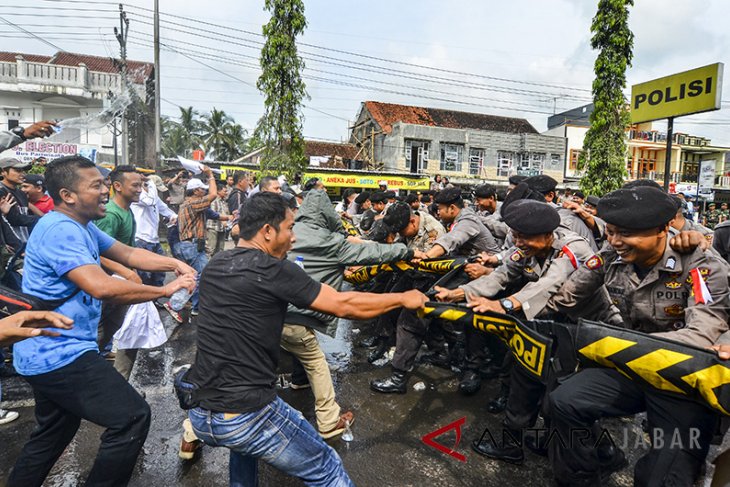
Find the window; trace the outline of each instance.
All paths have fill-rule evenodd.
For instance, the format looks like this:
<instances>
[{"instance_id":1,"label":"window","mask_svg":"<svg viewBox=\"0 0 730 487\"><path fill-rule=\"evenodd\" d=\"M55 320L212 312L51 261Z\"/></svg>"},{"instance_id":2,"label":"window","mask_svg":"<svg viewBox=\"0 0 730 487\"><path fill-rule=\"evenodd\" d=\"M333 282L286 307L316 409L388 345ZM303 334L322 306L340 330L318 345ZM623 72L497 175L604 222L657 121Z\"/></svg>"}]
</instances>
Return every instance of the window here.
<instances>
[{"instance_id":1,"label":"window","mask_svg":"<svg viewBox=\"0 0 730 487\"><path fill-rule=\"evenodd\" d=\"M462 172L462 165L464 150L464 145L460 144L445 143L441 143L441 149L440 170L445 171L449 171Z\"/></svg>"},{"instance_id":2,"label":"window","mask_svg":"<svg viewBox=\"0 0 730 487\"><path fill-rule=\"evenodd\" d=\"M569 163L569 170L577 171L578 169L580 155L582 154L582 150L578 149L570 149L569 158L570 156Z\"/></svg>"},{"instance_id":3,"label":"window","mask_svg":"<svg viewBox=\"0 0 730 487\"><path fill-rule=\"evenodd\" d=\"M405 142L405 163L406 169L413 173L423 172L427 170L429 151L429 142L425 141L407 139Z\"/></svg>"},{"instance_id":4,"label":"window","mask_svg":"<svg viewBox=\"0 0 730 487\"><path fill-rule=\"evenodd\" d=\"M521 155L518 170L518 174L524 176L534 176L542 174L543 171L546 154L542 153L523 153Z\"/></svg>"},{"instance_id":5,"label":"window","mask_svg":"<svg viewBox=\"0 0 730 487\"><path fill-rule=\"evenodd\" d=\"M561 158L559 154L551 154L550 159L550 163L551 169L555 170L560 164L561 160Z\"/></svg>"},{"instance_id":6,"label":"window","mask_svg":"<svg viewBox=\"0 0 730 487\"><path fill-rule=\"evenodd\" d=\"M477 175L481 174L483 168L484 150L482 149L470 148L469 157L469 175Z\"/></svg>"},{"instance_id":7,"label":"window","mask_svg":"<svg viewBox=\"0 0 730 487\"><path fill-rule=\"evenodd\" d=\"M8 119L8 130L12 130L14 128L19 126L19 121L16 119Z\"/></svg>"},{"instance_id":8,"label":"window","mask_svg":"<svg viewBox=\"0 0 730 487\"><path fill-rule=\"evenodd\" d=\"M497 151L497 177L509 177L512 171L512 167L514 155L515 154L511 152L501 151Z\"/></svg>"}]
</instances>

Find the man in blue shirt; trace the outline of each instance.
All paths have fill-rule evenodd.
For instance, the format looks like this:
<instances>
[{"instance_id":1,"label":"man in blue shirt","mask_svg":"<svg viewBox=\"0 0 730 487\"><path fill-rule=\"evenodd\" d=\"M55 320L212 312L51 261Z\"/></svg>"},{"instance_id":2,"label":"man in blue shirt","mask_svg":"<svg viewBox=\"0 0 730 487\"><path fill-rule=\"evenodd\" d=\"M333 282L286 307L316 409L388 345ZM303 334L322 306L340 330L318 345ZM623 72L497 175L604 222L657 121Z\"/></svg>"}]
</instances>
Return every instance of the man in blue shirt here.
<instances>
[{"instance_id":1,"label":"man in blue shirt","mask_svg":"<svg viewBox=\"0 0 730 487\"><path fill-rule=\"evenodd\" d=\"M127 485L139 453L146 438L150 421L150 410L146 402L111 365L99 356L96 341L102 301L133 304L171 295L180 288L192 289L195 284L195 271L182 262L122 244L100 231L92 221L104 217L110 193L101 175L92 162L80 156L68 156L56 160L47 168L46 177L48 189L56 208L38 222L27 244L23 283L23 291L46 301L56 301L54 310L73 319L74 328L60 331L59 337L42 336L16 344L14 355L15 368L30 384L34 391L37 426L22 451L8 480L8 486L40 486L58 458L73 438L82 418L106 428L98 454L85 485ZM101 255L131 268L147 271L175 271L179 277L162 288L113 278L100 268Z\"/></svg>"}]
</instances>

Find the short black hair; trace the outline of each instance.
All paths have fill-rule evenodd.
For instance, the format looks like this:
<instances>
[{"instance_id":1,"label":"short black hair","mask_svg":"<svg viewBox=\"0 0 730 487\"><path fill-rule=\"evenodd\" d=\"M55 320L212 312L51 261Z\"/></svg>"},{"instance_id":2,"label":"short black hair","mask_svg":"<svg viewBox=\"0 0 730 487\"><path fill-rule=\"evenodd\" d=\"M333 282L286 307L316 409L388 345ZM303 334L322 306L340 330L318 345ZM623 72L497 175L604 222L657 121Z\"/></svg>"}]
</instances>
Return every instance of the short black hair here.
<instances>
[{"instance_id":1,"label":"short black hair","mask_svg":"<svg viewBox=\"0 0 730 487\"><path fill-rule=\"evenodd\" d=\"M277 180L277 178L273 176L265 176L260 180L259 185L259 187L261 191L265 191L272 182Z\"/></svg>"},{"instance_id":2,"label":"short black hair","mask_svg":"<svg viewBox=\"0 0 730 487\"><path fill-rule=\"evenodd\" d=\"M77 155L72 155L55 159L48 165L45 173L46 185L47 189L55 204L61 204L63 201L60 196L60 191L65 188L72 191L76 190L79 179L77 173L79 169L96 168L95 164L87 158Z\"/></svg>"},{"instance_id":3,"label":"short black hair","mask_svg":"<svg viewBox=\"0 0 730 487\"><path fill-rule=\"evenodd\" d=\"M426 204L431 203L432 199L430 195L431 194L422 194L420 199L421 203Z\"/></svg>"},{"instance_id":4,"label":"short black hair","mask_svg":"<svg viewBox=\"0 0 730 487\"><path fill-rule=\"evenodd\" d=\"M409 193L405 198L405 202L409 204L419 201L418 198L418 196L414 193Z\"/></svg>"},{"instance_id":5,"label":"short black hair","mask_svg":"<svg viewBox=\"0 0 730 487\"><path fill-rule=\"evenodd\" d=\"M116 182L122 182L125 174L137 172L135 167L131 165L121 165L116 167L109 175L110 180L112 185Z\"/></svg>"},{"instance_id":6,"label":"short black hair","mask_svg":"<svg viewBox=\"0 0 730 487\"><path fill-rule=\"evenodd\" d=\"M237 185L242 178L248 178L248 172L244 171L235 171L232 176L233 178L234 185Z\"/></svg>"},{"instance_id":7,"label":"short black hair","mask_svg":"<svg viewBox=\"0 0 730 487\"><path fill-rule=\"evenodd\" d=\"M258 232L262 228L267 224L278 230L281 223L286 217L286 213L289 209L289 204L278 193L260 192L248 198L244 202L241 207L239 221L239 237L245 240L251 240Z\"/></svg>"}]
</instances>

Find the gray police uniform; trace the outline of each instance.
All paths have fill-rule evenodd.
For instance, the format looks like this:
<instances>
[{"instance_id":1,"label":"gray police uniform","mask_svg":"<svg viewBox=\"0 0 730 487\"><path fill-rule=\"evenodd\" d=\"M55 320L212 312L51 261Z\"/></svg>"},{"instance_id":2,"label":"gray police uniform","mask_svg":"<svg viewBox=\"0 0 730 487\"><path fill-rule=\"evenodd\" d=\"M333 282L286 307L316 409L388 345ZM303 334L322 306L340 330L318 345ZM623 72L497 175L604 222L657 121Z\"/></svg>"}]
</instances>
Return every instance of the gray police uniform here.
<instances>
[{"instance_id":1,"label":"gray police uniform","mask_svg":"<svg viewBox=\"0 0 730 487\"><path fill-rule=\"evenodd\" d=\"M473 210L466 208L462 208L459 214L456 218L450 231L446 234L436 240L435 243L441 246L448 253L455 253L459 255L470 256L476 255L482 251L495 252L499 252L500 248L494 237L481 222Z\"/></svg>"},{"instance_id":2,"label":"gray police uniform","mask_svg":"<svg viewBox=\"0 0 730 487\"><path fill-rule=\"evenodd\" d=\"M427 212L418 211L414 213L419 216L419 227L418 232L414 237L400 240L410 249L426 252L432 248L436 240L446 234L446 231L442 224Z\"/></svg>"}]
</instances>

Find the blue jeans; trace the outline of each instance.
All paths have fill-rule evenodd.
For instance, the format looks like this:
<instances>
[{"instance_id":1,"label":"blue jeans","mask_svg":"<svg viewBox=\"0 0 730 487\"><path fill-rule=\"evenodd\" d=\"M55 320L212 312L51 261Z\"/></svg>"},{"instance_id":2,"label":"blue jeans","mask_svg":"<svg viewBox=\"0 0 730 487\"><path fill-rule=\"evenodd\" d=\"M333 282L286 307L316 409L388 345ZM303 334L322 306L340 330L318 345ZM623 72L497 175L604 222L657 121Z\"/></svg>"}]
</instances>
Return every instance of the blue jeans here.
<instances>
[{"instance_id":1,"label":"blue jeans","mask_svg":"<svg viewBox=\"0 0 730 487\"><path fill-rule=\"evenodd\" d=\"M202 252L198 252L197 247L197 239L193 239L192 241L181 241L175 244L176 248L175 252L182 257L182 260L195 269L197 273L197 280L198 284L195 289L191 297L192 310L197 310L199 302L199 283L202 272L208 262L208 257L204 246Z\"/></svg>"},{"instance_id":2,"label":"blue jeans","mask_svg":"<svg viewBox=\"0 0 730 487\"><path fill-rule=\"evenodd\" d=\"M165 273L158 272L137 271L144 284L154 286L160 287L164 285ZM163 256L166 255L160 243L159 242L155 243L147 242L140 239L135 239L135 246Z\"/></svg>"},{"instance_id":3,"label":"blue jeans","mask_svg":"<svg viewBox=\"0 0 730 487\"><path fill-rule=\"evenodd\" d=\"M210 446L225 446L231 450L229 467L230 487L254 487L258 486L257 471L258 458L287 474L300 478L307 486L348 487L354 485L348 476L337 453L325 443L309 422L296 410L278 397L260 410L225 419L224 413L214 413L202 408L194 408L188 412L196 436Z\"/></svg>"}]
</instances>

